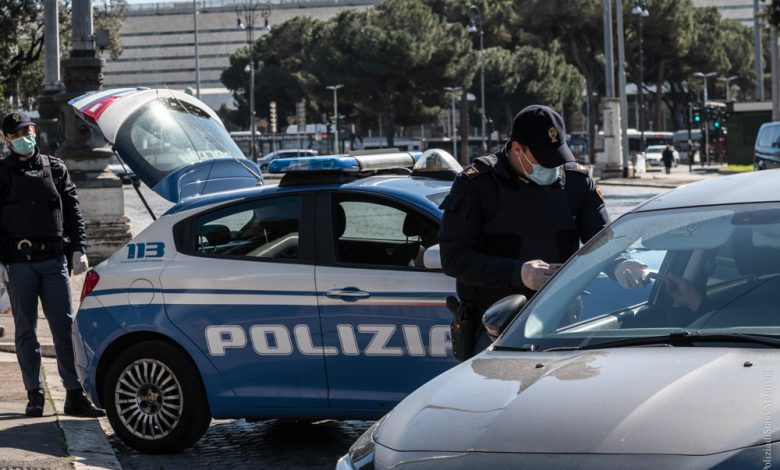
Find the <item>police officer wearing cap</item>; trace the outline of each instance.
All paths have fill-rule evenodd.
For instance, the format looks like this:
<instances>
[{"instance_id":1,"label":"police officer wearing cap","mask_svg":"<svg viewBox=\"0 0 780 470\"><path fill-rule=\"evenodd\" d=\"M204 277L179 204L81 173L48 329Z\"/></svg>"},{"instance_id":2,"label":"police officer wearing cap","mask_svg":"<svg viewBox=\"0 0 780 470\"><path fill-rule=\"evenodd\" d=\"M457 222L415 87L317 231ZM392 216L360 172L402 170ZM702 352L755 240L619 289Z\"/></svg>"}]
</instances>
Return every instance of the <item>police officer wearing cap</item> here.
<instances>
[{"instance_id":1,"label":"police officer wearing cap","mask_svg":"<svg viewBox=\"0 0 780 470\"><path fill-rule=\"evenodd\" d=\"M490 305L506 296L520 293L530 298L578 248L608 224L609 220L600 191L589 175L587 168L576 162L566 142L565 126L560 115L547 106L531 105L519 112L513 120L511 137L503 149L495 154L479 157L456 178L450 193L441 204L444 213L439 235L442 268L446 274L456 278L461 310L472 319L473 337L469 331L465 344L475 346L458 351L460 344L453 345L458 359L463 360L485 348L490 342L481 325L481 316ZM453 337L454 342L464 339Z\"/></svg>"},{"instance_id":2,"label":"police officer wearing cap","mask_svg":"<svg viewBox=\"0 0 780 470\"><path fill-rule=\"evenodd\" d=\"M69 415L94 417L104 415L86 397L77 379L71 338L72 318L71 296L66 254L72 254L73 274L79 274L87 270L85 223L79 205L76 189L63 162L56 158L41 154L36 144L35 125L25 113L18 112L5 115L2 120L2 130L5 141L12 153L0 162L0 279L7 284L14 319L16 352L28 398L25 414L29 416L43 416L44 402L40 347L36 334L38 299L40 299L53 336L59 374L67 391L64 412Z\"/></svg>"}]
</instances>

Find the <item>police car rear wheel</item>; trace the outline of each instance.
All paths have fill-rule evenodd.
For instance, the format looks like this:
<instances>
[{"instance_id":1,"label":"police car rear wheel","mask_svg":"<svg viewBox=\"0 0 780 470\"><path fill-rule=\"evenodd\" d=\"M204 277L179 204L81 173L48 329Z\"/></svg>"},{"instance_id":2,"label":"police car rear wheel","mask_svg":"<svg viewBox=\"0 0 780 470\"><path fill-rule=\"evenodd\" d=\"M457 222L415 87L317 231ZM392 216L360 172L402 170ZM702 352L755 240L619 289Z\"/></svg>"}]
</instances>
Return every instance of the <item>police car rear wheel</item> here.
<instances>
[{"instance_id":1,"label":"police car rear wheel","mask_svg":"<svg viewBox=\"0 0 780 470\"><path fill-rule=\"evenodd\" d=\"M154 341L147 341L132 346L121 353L109 371L104 393L107 414L112 427L119 437L130 446L142 452L153 453L176 452L191 445L201 437L208 427L211 418L202 383L198 380L199 372L188 356L176 348L166 343Z\"/></svg>"}]
</instances>

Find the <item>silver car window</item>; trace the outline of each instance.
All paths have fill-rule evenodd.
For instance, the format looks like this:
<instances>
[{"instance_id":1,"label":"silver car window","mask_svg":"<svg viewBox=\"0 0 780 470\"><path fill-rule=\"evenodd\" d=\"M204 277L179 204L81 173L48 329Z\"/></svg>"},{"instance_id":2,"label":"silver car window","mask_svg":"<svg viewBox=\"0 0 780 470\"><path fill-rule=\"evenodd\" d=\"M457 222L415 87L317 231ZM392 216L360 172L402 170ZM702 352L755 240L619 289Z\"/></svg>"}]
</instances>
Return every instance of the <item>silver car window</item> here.
<instances>
[{"instance_id":1,"label":"silver car window","mask_svg":"<svg viewBox=\"0 0 780 470\"><path fill-rule=\"evenodd\" d=\"M707 331L748 332L759 334L780 334L780 204L756 204L705 208L677 209L626 216L602 232L579 252L532 300L499 341L504 346L517 347L530 343L543 343L544 347L569 346L578 342L604 338L638 337L665 334L680 328ZM645 264L651 277L646 285L635 289L622 288L612 273L617 263L627 258L633 258Z\"/></svg>"}]
</instances>

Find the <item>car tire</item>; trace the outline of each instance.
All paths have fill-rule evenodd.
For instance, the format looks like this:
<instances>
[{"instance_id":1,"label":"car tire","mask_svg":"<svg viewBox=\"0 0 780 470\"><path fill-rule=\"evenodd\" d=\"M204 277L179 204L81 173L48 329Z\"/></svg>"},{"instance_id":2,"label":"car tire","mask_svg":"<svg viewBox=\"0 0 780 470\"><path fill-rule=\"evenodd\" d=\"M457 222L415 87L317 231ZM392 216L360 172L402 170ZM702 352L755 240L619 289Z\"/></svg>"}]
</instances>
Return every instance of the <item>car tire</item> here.
<instances>
[{"instance_id":1,"label":"car tire","mask_svg":"<svg viewBox=\"0 0 780 470\"><path fill-rule=\"evenodd\" d=\"M205 392L198 369L188 355L172 345L161 341L145 341L131 346L121 353L110 367L104 387L104 400L107 416L114 431L128 446L145 453L156 454L177 452L195 443L207 431L211 418Z\"/></svg>"}]
</instances>

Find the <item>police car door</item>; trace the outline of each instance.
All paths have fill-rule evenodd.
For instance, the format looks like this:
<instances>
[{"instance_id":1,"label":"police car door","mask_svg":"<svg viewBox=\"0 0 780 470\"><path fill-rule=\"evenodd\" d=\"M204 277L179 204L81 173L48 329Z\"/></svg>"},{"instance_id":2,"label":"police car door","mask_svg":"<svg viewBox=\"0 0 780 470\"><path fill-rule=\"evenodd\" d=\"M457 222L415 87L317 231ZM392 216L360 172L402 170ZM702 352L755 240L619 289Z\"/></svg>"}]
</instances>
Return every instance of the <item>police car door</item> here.
<instances>
[{"instance_id":1,"label":"police car door","mask_svg":"<svg viewBox=\"0 0 780 470\"><path fill-rule=\"evenodd\" d=\"M416 209L382 197L352 193L332 193L332 198L323 193L318 201L318 216L330 224L318 222L318 226L331 226L332 230L318 233L316 279L324 342L330 406L335 408L387 410L426 381L455 364L452 354L449 327L451 316L445 306L445 298L454 292L454 281L439 270L427 270L421 263L423 248L437 243L438 221Z\"/></svg>"},{"instance_id":2,"label":"police car door","mask_svg":"<svg viewBox=\"0 0 780 470\"><path fill-rule=\"evenodd\" d=\"M239 203L204 212L189 219L186 232L191 239L190 252L180 253L162 276L167 311L173 322L191 338L212 362L237 395L252 404L266 408L317 408L326 406L327 387L321 348L321 337L314 283L313 250L313 209L306 196L298 194L276 196Z\"/></svg>"}]
</instances>

